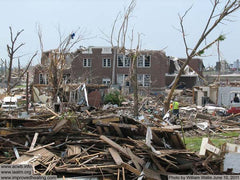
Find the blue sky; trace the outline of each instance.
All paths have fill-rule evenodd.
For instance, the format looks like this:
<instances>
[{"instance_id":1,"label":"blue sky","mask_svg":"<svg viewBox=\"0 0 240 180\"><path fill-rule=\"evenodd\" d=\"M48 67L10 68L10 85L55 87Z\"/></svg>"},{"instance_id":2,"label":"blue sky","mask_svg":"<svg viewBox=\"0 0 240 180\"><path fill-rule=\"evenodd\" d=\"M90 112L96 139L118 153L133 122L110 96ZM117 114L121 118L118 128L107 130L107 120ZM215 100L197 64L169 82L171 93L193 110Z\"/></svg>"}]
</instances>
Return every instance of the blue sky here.
<instances>
[{"instance_id":1,"label":"blue sky","mask_svg":"<svg viewBox=\"0 0 240 180\"><path fill-rule=\"evenodd\" d=\"M85 37L91 37L91 38L81 42L77 45L86 46L94 45L97 46L108 46L109 44L103 38L104 36L101 31L110 34L113 22L119 11L122 11L130 2L130 0L0 0L0 57L4 59L7 58L7 53L6 46L9 42L10 37L9 32L9 26L12 26L14 32L24 29L24 31L20 37L18 43L22 42L26 43L17 54L19 55L26 54L21 59L22 65L26 64L31 55L36 51L40 51L36 28L38 24L41 26L43 37L44 50L54 49L58 46L59 40L58 27L60 27L62 33L66 35L80 27L85 31ZM178 13L182 14L192 5L194 5L184 21L189 47L193 47L196 43L203 28L211 9L211 4L209 0L137 0L133 14L130 20L129 29L134 28L134 32L143 34L141 38L142 49L164 50L168 56L182 57L186 57L181 33L176 30L179 26L179 22ZM226 59L229 63L239 59L240 25L240 17L238 11L230 17L233 22L226 22L215 29L206 41L210 41L222 34L226 34L226 40L220 43L220 48L222 59ZM218 59L217 54L217 47L215 45L205 53L209 57L203 57L205 66L214 65ZM34 62L35 64L39 62L39 55Z\"/></svg>"}]
</instances>

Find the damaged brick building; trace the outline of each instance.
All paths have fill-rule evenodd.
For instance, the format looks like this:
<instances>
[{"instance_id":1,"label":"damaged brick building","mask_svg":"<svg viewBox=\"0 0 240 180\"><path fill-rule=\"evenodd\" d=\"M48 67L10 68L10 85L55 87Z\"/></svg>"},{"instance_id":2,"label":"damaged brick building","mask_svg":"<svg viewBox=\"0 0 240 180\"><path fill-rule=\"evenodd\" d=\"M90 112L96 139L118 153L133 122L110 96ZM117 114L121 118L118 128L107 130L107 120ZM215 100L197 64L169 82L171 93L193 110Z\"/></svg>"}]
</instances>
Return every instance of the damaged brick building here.
<instances>
[{"instance_id":1,"label":"damaged brick building","mask_svg":"<svg viewBox=\"0 0 240 180\"><path fill-rule=\"evenodd\" d=\"M63 77L66 83L76 83L85 82L88 84L118 85L120 87L130 87L129 70L131 64L130 59L127 54L125 55L117 52L117 48L105 47L90 47L86 49L80 49L73 53L68 55L66 60L67 66L64 70ZM177 71L174 60L166 56L165 52L154 50L142 50L137 59L137 72L138 84L140 88L147 88L153 91L158 91L165 88L167 86L173 81ZM181 80L188 84L189 88L195 85L198 75L202 75L203 67L203 63L201 59L193 59L190 63L190 70L185 74ZM34 84L48 84L48 74L46 71L46 67L51 51L45 53L41 61L41 65L36 66L34 80ZM179 61L180 67L183 60L185 59L180 59Z\"/></svg>"}]
</instances>

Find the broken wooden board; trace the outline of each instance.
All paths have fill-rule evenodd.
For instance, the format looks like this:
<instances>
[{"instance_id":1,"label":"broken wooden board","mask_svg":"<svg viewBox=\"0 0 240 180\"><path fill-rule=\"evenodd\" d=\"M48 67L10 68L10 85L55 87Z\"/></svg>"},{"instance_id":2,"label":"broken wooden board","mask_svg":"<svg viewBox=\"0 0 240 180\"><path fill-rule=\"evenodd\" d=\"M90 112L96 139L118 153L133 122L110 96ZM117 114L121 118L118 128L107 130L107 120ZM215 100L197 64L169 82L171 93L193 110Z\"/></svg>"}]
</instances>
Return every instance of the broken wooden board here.
<instances>
[{"instance_id":1,"label":"broken wooden board","mask_svg":"<svg viewBox=\"0 0 240 180\"><path fill-rule=\"evenodd\" d=\"M67 157L73 156L81 153L81 149L80 146L74 145L67 145Z\"/></svg>"},{"instance_id":2,"label":"broken wooden board","mask_svg":"<svg viewBox=\"0 0 240 180\"><path fill-rule=\"evenodd\" d=\"M39 133L36 132L34 135L34 138L33 139L29 150L33 150L37 140Z\"/></svg>"},{"instance_id":3,"label":"broken wooden board","mask_svg":"<svg viewBox=\"0 0 240 180\"><path fill-rule=\"evenodd\" d=\"M124 162L123 161L118 152L113 148L108 148L109 151L114 160L117 165L120 165Z\"/></svg>"},{"instance_id":4,"label":"broken wooden board","mask_svg":"<svg viewBox=\"0 0 240 180\"><path fill-rule=\"evenodd\" d=\"M121 165L123 167L136 175L139 176L141 175L141 172L135 168L128 164L123 162Z\"/></svg>"},{"instance_id":5,"label":"broken wooden board","mask_svg":"<svg viewBox=\"0 0 240 180\"><path fill-rule=\"evenodd\" d=\"M207 138L202 138L202 141L199 153L200 156L205 156L206 152L206 151L210 151L210 152L215 154L216 155L220 155L221 151L220 149L216 147L211 144L209 144L209 139Z\"/></svg>"},{"instance_id":6,"label":"broken wooden board","mask_svg":"<svg viewBox=\"0 0 240 180\"><path fill-rule=\"evenodd\" d=\"M105 168L115 168L117 169L121 167L121 166L114 164L110 164L106 165L91 165L80 167L76 167L70 168L72 167L55 167L56 172L62 172L75 173L79 173L79 171L84 170L97 170Z\"/></svg>"},{"instance_id":7,"label":"broken wooden board","mask_svg":"<svg viewBox=\"0 0 240 180\"><path fill-rule=\"evenodd\" d=\"M61 120L54 126L53 131L55 133L59 132L68 121L69 120L64 119L62 120Z\"/></svg>"},{"instance_id":8,"label":"broken wooden board","mask_svg":"<svg viewBox=\"0 0 240 180\"><path fill-rule=\"evenodd\" d=\"M130 159L131 159L131 157L126 150L126 149L121 146L110 139L103 135L101 135L100 138L101 139L113 147L119 151L124 155ZM135 155L133 154L134 157L139 164L143 166L145 164L144 160L143 160Z\"/></svg>"},{"instance_id":9,"label":"broken wooden board","mask_svg":"<svg viewBox=\"0 0 240 180\"><path fill-rule=\"evenodd\" d=\"M95 124L99 122L100 123L105 123L114 122L118 122L119 121L119 117L111 117L107 118L97 119L92 120L92 123Z\"/></svg>"},{"instance_id":10,"label":"broken wooden board","mask_svg":"<svg viewBox=\"0 0 240 180\"><path fill-rule=\"evenodd\" d=\"M12 162L12 164L26 164L33 163L34 161L34 165L40 164L39 160L43 161L41 162L46 162L46 163L51 159L54 157L58 157L56 155L44 148L40 148L42 149L39 149L33 152L30 152L19 157L19 158Z\"/></svg>"}]
</instances>

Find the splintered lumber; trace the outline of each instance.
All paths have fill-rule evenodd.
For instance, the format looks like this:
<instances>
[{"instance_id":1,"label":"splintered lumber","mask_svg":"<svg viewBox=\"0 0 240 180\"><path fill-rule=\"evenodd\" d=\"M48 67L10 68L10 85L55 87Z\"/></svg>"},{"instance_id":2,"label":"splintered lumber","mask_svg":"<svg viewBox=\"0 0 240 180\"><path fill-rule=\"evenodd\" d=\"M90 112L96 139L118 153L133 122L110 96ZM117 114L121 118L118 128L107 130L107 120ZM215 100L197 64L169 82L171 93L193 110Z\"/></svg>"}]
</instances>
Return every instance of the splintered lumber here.
<instances>
[{"instance_id":1,"label":"splintered lumber","mask_svg":"<svg viewBox=\"0 0 240 180\"><path fill-rule=\"evenodd\" d=\"M160 173L156 171L150 170L152 169L144 168L143 170L145 178L146 177L148 178L146 179L157 180L161 180Z\"/></svg>"},{"instance_id":2,"label":"splintered lumber","mask_svg":"<svg viewBox=\"0 0 240 180\"><path fill-rule=\"evenodd\" d=\"M137 169L140 171L142 170L139 164L135 158L135 157L130 148L126 148L127 153L128 153L131 158L132 161Z\"/></svg>"},{"instance_id":3,"label":"splintered lumber","mask_svg":"<svg viewBox=\"0 0 240 180\"><path fill-rule=\"evenodd\" d=\"M60 116L51 109L46 106L44 107L48 110L54 115L58 117Z\"/></svg>"},{"instance_id":4,"label":"splintered lumber","mask_svg":"<svg viewBox=\"0 0 240 180\"><path fill-rule=\"evenodd\" d=\"M27 153L28 153L39 150L40 149L50 146L56 144L53 142L49 144L47 144L43 146L35 147L37 148L27 151Z\"/></svg>"},{"instance_id":5,"label":"splintered lumber","mask_svg":"<svg viewBox=\"0 0 240 180\"><path fill-rule=\"evenodd\" d=\"M234 117L239 116L240 116L240 113L236 113L238 114L233 114L229 116L228 116L225 118L221 120L223 122Z\"/></svg>"},{"instance_id":6,"label":"splintered lumber","mask_svg":"<svg viewBox=\"0 0 240 180\"><path fill-rule=\"evenodd\" d=\"M128 158L131 159L131 157L126 150L126 149L121 146L110 139L103 135L101 135L100 138L101 139L105 142L107 143L119 151ZM144 160L143 160L137 156L133 154L134 157L139 164L143 166L145 164Z\"/></svg>"},{"instance_id":7,"label":"splintered lumber","mask_svg":"<svg viewBox=\"0 0 240 180\"><path fill-rule=\"evenodd\" d=\"M92 120L93 125L94 124L99 123L105 123L114 122L118 122L119 121L119 117L109 117L107 118L101 118Z\"/></svg>"},{"instance_id":8,"label":"splintered lumber","mask_svg":"<svg viewBox=\"0 0 240 180\"><path fill-rule=\"evenodd\" d=\"M80 146L72 145L67 145L67 155L68 157L79 154L81 153L81 149Z\"/></svg>"},{"instance_id":9,"label":"splintered lumber","mask_svg":"<svg viewBox=\"0 0 240 180\"><path fill-rule=\"evenodd\" d=\"M89 117L91 114L88 110L86 110L84 111L88 114Z\"/></svg>"},{"instance_id":10,"label":"splintered lumber","mask_svg":"<svg viewBox=\"0 0 240 180\"><path fill-rule=\"evenodd\" d=\"M23 148L27 148L25 149L29 148L23 145L10 140L2 137L0 135L0 139L1 139L5 141L9 142L14 145L19 146Z\"/></svg>"},{"instance_id":11,"label":"splintered lumber","mask_svg":"<svg viewBox=\"0 0 240 180\"><path fill-rule=\"evenodd\" d=\"M100 126L95 127L97 128L99 134L102 135L103 134L102 129Z\"/></svg>"},{"instance_id":12,"label":"splintered lumber","mask_svg":"<svg viewBox=\"0 0 240 180\"><path fill-rule=\"evenodd\" d=\"M200 156L204 156L205 155L207 150L217 155L220 155L221 151L220 149L210 144L209 143L209 139L207 138L203 138L202 141L200 150L199 154Z\"/></svg>"},{"instance_id":13,"label":"splintered lumber","mask_svg":"<svg viewBox=\"0 0 240 180\"><path fill-rule=\"evenodd\" d=\"M97 156L106 154L106 152L97 152L99 153L89 154L91 155L82 156L78 158L74 159L78 161L82 159L86 159L90 158L94 156Z\"/></svg>"},{"instance_id":14,"label":"splintered lumber","mask_svg":"<svg viewBox=\"0 0 240 180\"><path fill-rule=\"evenodd\" d=\"M165 173L166 173L166 171L162 166L156 159L155 156L154 158L152 154L150 155L152 160L158 168L159 170Z\"/></svg>"},{"instance_id":15,"label":"splintered lumber","mask_svg":"<svg viewBox=\"0 0 240 180\"><path fill-rule=\"evenodd\" d=\"M36 142L37 140L37 136L38 138L39 133L35 133L34 136L34 138L33 139L29 150L33 150Z\"/></svg>"},{"instance_id":16,"label":"splintered lumber","mask_svg":"<svg viewBox=\"0 0 240 180\"><path fill-rule=\"evenodd\" d=\"M53 132L57 133L58 132L59 132L68 121L69 120L64 119L62 120L60 120L58 124L53 128Z\"/></svg>"},{"instance_id":17,"label":"splintered lumber","mask_svg":"<svg viewBox=\"0 0 240 180\"><path fill-rule=\"evenodd\" d=\"M112 125L120 137L124 137L122 132L120 128L116 125Z\"/></svg>"},{"instance_id":18,"label":"splintered lumber","mask_svg":"<svg viewBox=\"0 0 240 180\"><path fill-rule=\"evenodd\" d=\"M125 169L126 168L122 167L122 176L123 180L125 180Z\"/></svg>"},{"instance_id":19,"label":"splintered lumber","mask_svg":"<svg viewBox=\"0 0 240 180\"><path fill-rule=\"evenodd\" d=\"M79 171L84 170L98 169L109 168L116 168L116 169L121 167L121 166L113 164L108 164L110 165L96 165L88 166L86 165L82 167L72 167L74 168L66 167L55 167L56 172L62 172L75 173L79 173Z\"/></svg>"},{"instance_id":20,"label":"splintered lumber","mask_svg":"<svg viewBox=\"0 0 240 180\"><path fill-rule=\"evenodd\" d=\"M13 150L17 159L20 157L18 151L16 147L13 147Z\"/></svg>"},{"instance_id":21,"label":"splintered lumber","mask_svg":"<svg viewBox=\"0 0 240 180\"><path fill-rule=\"evenodd\" d=\"M112 157L117 165L121 165L123 162L123 161L118 152L113 148L110 148L108 149Z\"/></svg>"},{"instance_id":22,"label":"splintered lumber","mask_svg":"<svg viewBox=\"0 0 240 180\"><path fill-rule=\"evenodd\" d=\"M136 175L139 176L141 175L141 172L135 168L126 163L123 162L122 165L121 163L122 167L123 167Z\"/></svg>"}]
</instances>

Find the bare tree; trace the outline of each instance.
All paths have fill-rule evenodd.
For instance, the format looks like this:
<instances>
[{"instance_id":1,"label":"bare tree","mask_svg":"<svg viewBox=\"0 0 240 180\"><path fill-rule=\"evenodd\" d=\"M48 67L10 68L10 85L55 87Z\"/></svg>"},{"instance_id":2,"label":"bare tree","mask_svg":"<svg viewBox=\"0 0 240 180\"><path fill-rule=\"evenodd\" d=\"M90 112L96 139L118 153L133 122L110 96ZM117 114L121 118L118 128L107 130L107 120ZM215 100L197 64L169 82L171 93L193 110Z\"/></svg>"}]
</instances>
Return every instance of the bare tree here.
<instances>
[{"instance_id":1,"label":"bare tree","mask_svg":"<svg viewBox=\"0 0 240 180\"><path fill-rule=\"evenodd\" d=\"M200 37L193 48L192 49L188 46L183 22L185 17L191 8L186 11L183 16L179 15L181 31L185 48L186 56L187 54L187 59L182 66L171 88L170 92L167 97L164 103L165 105L165 113L169 108L169 104L172 97L175 89L180 78L183 73L185 68L189 63L192 59L192 58L196 56L200 56L210 47L217 42L224 40L226 38L222 35L221 35L206 45L202 48L201 47L203 43L206 39L211 33L218 25L223 23L224 20L228 21L230 20L226 18L240 8L240 1L238 0L228 0L226 1L215 0L211 1L213 6L209 16L206 24L202 32ZM221 9L220 5L224 8ZM220 9L222 10L218 11Z\"/></svg>"},{"instance_id":2,"label":"bare tree","mask_svg":"<svg viewBox=\"0 0 240 180\"><path fill-rule=\"evenodd\" d=\"M131 48L126 48L126 42L128 37L129 23L129 19L136 5L136 0L132 0L124 12L122 16L119 12L115 19L113 24L110 37L103 32L101 33L103 33L105 37L104 39L111 44L113 51L114 49L114 54L112 76L112 84L116 83L115 82L115 71L116 57L118 53L125 55L126 55L130 58L131 64L129 71L130 69L130 78L131 86L133 87L134 101L134 116L137 117L138 115L138 92L137 71L137 56L139 55L139 51L140 35L138 37L138 41L136 47L136 49L132 48L133 40L133 29L130 41L131 46L129 47ZM117 28L117 22L120 21L120 25L118 29Z\"/></svg>"},{"instance_id":3,"label":"bare tree","mask_svg":"<svg viewBox=\"0 0 240 180\"><path fill-rule=\"evenodd\" d=\"M15 87L19 82L21 78L26 72L35 56L37 55L37 52L33 55L30 61L25 70L22 74L19 74L18 80L12 86L11 84L12 72L13 60L15 59L15 55L18 50L25 44L23 43L19 43L21 44L17 45L17 41L19 37L24 30L23 29L17 32L15 36L14 37L12 29L13 28L9 27L10 31L10 36L11 44L6 46L8 47L7 48L9 60L8 70L7 83L7 94L10 94L11 89Z\"/></svg>"},{"instance_id":4,"label":"bare tree","mask_svg":"<svg viewBox=\"0 0 240 180\"><path fill-rule=\"evenodd\" d=\"M7 48L9 60L8 72L7 89L7 94L10 94L11 87L10 86L11 79L12 73L12 66L14 58L14 56L18 49L22 47L24 44L25 43L21 43L21 44L16 46L16 42L21 33L25 30L21 29L23 30L17 32L17 33L14 38L14 36L12 30L11 26L10 28L9 26L10 32L11 44L6 46L8 47Z\"/></svg>"},{"instance_id":5,"label":"bare tree","mask_svg":"<svg viewBox=\"0 0 240 180\"><path fill-rule=\"evenodd\" d=\"M59 30L59 36L60 40L59 45L55 50L50 51L49 57L47 57L50 61L46 64L45 64L50 86L51 86L52 92L51 91L52 97L52 102L56 102L58 94L59 94L59 90L63 82L63 77L64 71L66 68L66 57L71 54L70 52L73 47L81 41L85 39L84 34L85 34L81 29L77 29L77 30L72 32L63 39L62 36L63 36L60 31L60 28ZM42 55L42 59L44 55L43 48L42 33L40 27L38 27L38 34Z\"/></svg>"}]
</instances>

